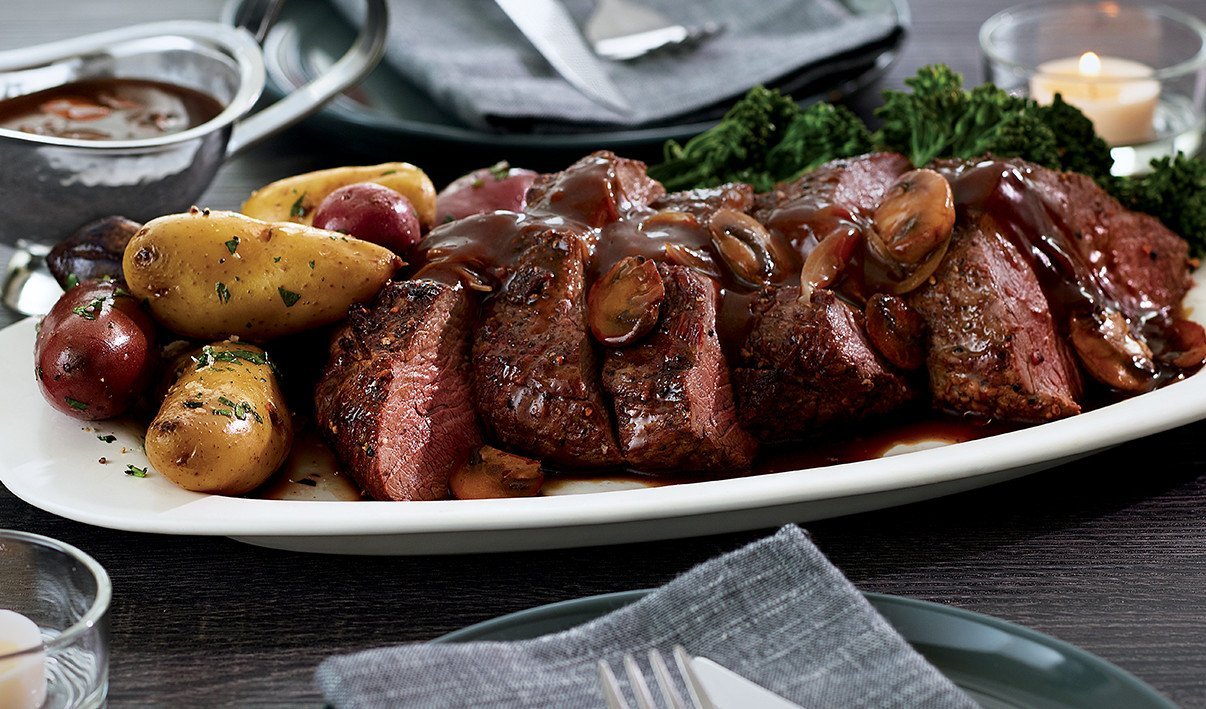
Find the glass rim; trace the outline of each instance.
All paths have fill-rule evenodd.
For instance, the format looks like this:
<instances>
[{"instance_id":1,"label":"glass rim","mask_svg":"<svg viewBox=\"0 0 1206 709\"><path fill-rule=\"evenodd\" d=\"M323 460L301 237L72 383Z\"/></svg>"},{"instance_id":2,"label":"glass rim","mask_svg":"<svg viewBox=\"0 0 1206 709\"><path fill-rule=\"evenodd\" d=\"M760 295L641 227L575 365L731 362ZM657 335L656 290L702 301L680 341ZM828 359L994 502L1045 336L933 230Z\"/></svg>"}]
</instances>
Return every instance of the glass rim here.
<instances>
[{"instance_id":1,"label":"glass rim","mask_svg":"<svg viewBox=\"0 0 1206 709\"><path fill-rule=\"evenodd\" d=\"M990 36L1009 21L1061 11L1074 6L1098 7L1104 3L1099 0L1083 0L1079 2L1052 3L1046 0L1037 0L1004 9L991 16L981 25L978 35L980 49L989 60L1020 73L1039 74L1039 67L1015 61L1004 56L997 51ZM1154 69L1151 75L1142 77L1094 77L1091 83L1130 83L1140 79L1150 79L1161 80L1179 77L1206 66L1206 23L1187 13L1160 3L1138 2L1115 2L1119 7L1152 12L1183 25L1196 34L1199 40L1199 47L1195 55L1186 60L1170 66Z\"/></svg>"},{"instance_id":2,"label":"glass rim","mask_svg":"<svg viewBox=\"0 0 1206 709\"><path fill-rule=\"evenodd\" d=\"M9 529L0 529L0 541L12 540L46 548L66 555L79 562L92 573L97 585L96 597L86 611L73 623L56 637L38 646L7 653L0 653L0 662L28 655L55 650L69 645L84 633L96 626L107 611L112 598L112 587L109 575L100 563L77 547L43 535Z\"/></svg>"}]
</instances>

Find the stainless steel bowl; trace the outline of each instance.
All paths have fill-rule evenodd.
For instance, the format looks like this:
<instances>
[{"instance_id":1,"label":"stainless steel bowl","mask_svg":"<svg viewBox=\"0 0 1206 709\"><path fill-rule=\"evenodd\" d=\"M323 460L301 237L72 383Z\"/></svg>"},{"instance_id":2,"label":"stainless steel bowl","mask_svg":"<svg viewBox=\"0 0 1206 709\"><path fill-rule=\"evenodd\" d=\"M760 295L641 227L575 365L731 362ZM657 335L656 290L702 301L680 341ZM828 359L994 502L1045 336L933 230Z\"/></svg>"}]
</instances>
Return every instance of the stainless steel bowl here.
<instances>
[{"instance_id":1,"label":"stainless steel bowl","mask_svg":"<svg viewBox=\"0 0 1206 709\"><path fill-rule=\"evenodd\" d=\"M210 94L226 107L211 121L182 132L143 140L99 141L60 138L0 129L0 242L15 243L18 239L48 243L63 238L84 223L106 215L121 214L140 221L187 209L205 191L223 161L307 116L369 73L382 56L388 22L385 0L366 0L369 12L361 34L349 52L325 74L259 113L250 114L265 85L265 69L259 46L249 31L224 24L186 21L145 24L53 43L0 53L0 98L21 95L80 79L103 77L138 78L169 82Z\"/></svg>"}]
</instances>

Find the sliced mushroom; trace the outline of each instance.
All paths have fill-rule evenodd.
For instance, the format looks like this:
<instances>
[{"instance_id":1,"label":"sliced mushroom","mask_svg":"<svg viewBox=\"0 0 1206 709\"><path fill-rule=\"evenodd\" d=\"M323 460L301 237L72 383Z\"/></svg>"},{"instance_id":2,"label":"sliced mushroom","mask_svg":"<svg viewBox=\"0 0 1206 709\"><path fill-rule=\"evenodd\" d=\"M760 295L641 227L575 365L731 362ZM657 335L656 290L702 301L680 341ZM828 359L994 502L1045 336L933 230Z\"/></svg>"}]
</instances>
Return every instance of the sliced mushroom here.
<instances>
[{"instance_id":1,"label":"sliced mushroom","mask_svg":"<svg viewBox=\"0 0 1206 709\"><path fill-rule=\"evenodd\" d=\"M1124 392L1142 392L1151 389L1155 385L1156 367L1151 350L1145 343L1133 336L1124 317L1118 311L1108 311L1095 315L1075 315L1071 321L1070 338L1073 346L1086 370L1093 378L1110 387Z\"/></svg>"},{"instance_id":2,"label":"sliced mushroom","mask_svg":"<svg viewBox=\"0 0 1206 709\"><path fill-rule=\"evenodd\" d=\"M588 321L592 334L600 343L615 347L627 345L645 336L656 326L665 294L664 284L654 262L639 256L629 256L619 261L591 286L588 301Z\"/></svg>"},{"instance_id":3,"label":"sliced mushroom","mask_svg":"<svg viewBox=\"0 0 1206 709\"><path fill-rule=\"evenodd\" d=\"M902 264L918 264L951 238L956 215L950 183L941 174L929 169L918 169L903 174L888 189L873 215L877 246L883 250L884 256Z\"/></svg>"},{"instance_id":4,"label":"sliced mushroom","mask_svg":"<svg viewBox=\"0 0 1206 709\"><path fill-rule=\"evenodd\" d=\"M810 299L814 290L827 288L832 285L840 278L863 239L861 233L843 230L824 237L806 258L801 271L801 299Z\"/></svg>"},{"instance_id":5,"label":"sliced mushroom","mask_svg":"<svg viewBox=\"0 0 1206 709\"><path fill-rule=\"evenodd\" d=\"M729 208L722 208L713 213L708 223L714 247L734 276L747 285L755 287L772 282L778 265L782 259L770 234L764 226L748 214Z\"/></svg>"},{"instance_id":6,"label":"sliced mushroom","mask_svg":"<svg viewBox=\"0 0 1206 709\"><path fill-rule=\"evenodd\" d=\"M928 168L906 172L889 188L874 215L874 225L867 231L865 269L865 280L872 289L898 294L907 293L924 283L939 266L949 246L956 216L950 184L942 175Z\"/></svg>"},{"instance_id":7,"label":"sliced mushroom","mask_svg":"<svg viewBox=\"0 0 1206 709\"><path fill-rule=\"evenodd\" d=\"M924 362L923 345L926 327L923 318L900 297L881 293L874 295L868 300L865 311L865 320L868 339L875 349L894 366L907 371L918 369Z\"/></svg>"},{"instance_id":8,"label":"sliced mushroom","mask_svg":"<svg viewBox=\"0 0 1206 709\"><path fill-rule=\"evenodd\" d=\"M668 227L677 227L696 228L701 227L698 218L693 214L689 212L673 210L662 210L650 216L642 222L640 227L642 231L646 231Z\"/></svg>"},{"instance_id":9,"label":"sliced mushroom","mask_svg":"<svg viewBox=\"0 0 1206 709\"><path fill-rule=\"evenodd\" d=\"M1173 356L1168 360L1175 366L1182 369L1196 369L1206 363L1206 332L1200 324L1189 320L1179 319L1173 322L1169 328L1170 340L1169 344L1173 351Z\"/></svg>"},{"instance_id":10,"label":"sliced mushroom","mask_svg":"<svg viewBox=\"0 0 1206 709\"><path fill-rule=\"evenodd\" d=\"M540 493L544 479L544 474L538 461L514 454L486 445L473 452L467 462L452 474L449 483L452 494L459 499L478 499L530 497Z\"/></svg>"}]
</instances>

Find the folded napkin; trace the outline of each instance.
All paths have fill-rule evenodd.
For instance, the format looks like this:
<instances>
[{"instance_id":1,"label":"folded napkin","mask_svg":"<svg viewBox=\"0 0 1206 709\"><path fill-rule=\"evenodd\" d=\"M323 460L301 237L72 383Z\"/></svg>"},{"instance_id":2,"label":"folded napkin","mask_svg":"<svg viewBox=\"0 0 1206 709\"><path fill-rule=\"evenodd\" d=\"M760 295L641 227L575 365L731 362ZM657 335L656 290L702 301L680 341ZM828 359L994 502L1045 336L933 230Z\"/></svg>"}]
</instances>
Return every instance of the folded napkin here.
<instances>
[{"instance_id":1,"label":"folded napkin","mask_svg":"<svg viewBox=\"0 0 1206 709\"><path fill-rule=\"evenodd\" d=\"M788 526L774 535L690 570L639 601L572 630L523 641L452 644L413 644L330 658L320 665L316 677L329 703L338 708L417 706L428 707L580 707L605 706L597 680L596 660L607 659L623 682L619 659L628 651L643 659L651 647L666 652L679 643L691 653L711 659L805 707L883 707L972 708L978 706L915 652L796 526Z\"/></svg>"},{"instance_id":2,"label":"folded napkin","mask_svg":"<svg viewBox=\"0 0 1206 709\"><path fill-rule=\"evenodd\" d=\"M635 111L627 117L592 102L559 77L501 10L490 0L390 0L390 24L387 59L396 69L426 91L438 105L471 126L482 128L517 127L532 131L550 123L627 126L660 121L688 114L744 93L754 84L766 84L884 41L900 28L894 14L851 9L874 4L864 0L765 0L738 3L731 0L641 0L669 20L689 26L709 22L723 22L726 31L688 52L653 54L627 64L600 60ZM591 13L595 0L562 0L581 28ZM363 0L332 0L357 23L363 21Z\"/></svg>"}]
</instances>

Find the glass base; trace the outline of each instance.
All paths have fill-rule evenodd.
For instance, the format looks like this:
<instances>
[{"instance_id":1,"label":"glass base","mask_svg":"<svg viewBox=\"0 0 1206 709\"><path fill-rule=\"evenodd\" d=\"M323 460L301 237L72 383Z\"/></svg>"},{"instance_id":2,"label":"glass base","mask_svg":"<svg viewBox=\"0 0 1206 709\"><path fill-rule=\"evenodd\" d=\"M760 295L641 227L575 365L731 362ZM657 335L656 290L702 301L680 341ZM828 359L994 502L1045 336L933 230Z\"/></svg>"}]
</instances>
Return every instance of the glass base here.
<instances>
[{"instance_id":1,"label":"glass base","mask_svg":"<svg viewBox=\"0 0 1206 709\"><path fill-rule=\"evenodd\" d=\"M1150 172L1150 162L1154 159L1175 155L1178 151L1190 156L1197 155L1202 146L1204 129L1206 122L1194 109L1190 102L1183 97L1176 96L1163 98L1156 109L1155 127L1158 138L1148 143L1112 147L1111 152L1114 162L1111 173L1116 176L1128 176Z\"/></svg>"}]
</instances>

